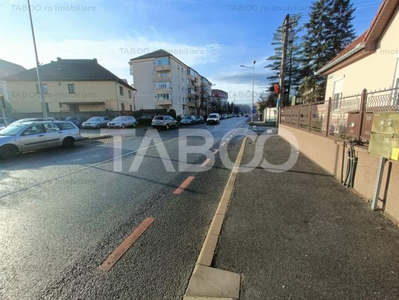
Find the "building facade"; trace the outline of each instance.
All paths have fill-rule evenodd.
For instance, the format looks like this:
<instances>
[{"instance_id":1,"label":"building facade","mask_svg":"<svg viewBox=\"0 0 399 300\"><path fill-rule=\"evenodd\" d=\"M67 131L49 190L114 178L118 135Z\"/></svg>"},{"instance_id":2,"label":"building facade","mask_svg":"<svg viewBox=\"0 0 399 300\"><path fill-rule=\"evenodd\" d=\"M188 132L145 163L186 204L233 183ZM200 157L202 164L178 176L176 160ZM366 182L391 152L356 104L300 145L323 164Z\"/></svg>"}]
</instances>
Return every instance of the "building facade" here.
<instances>
[{"instance_id":1,"label":"building facade","mask_svg":"<svg viewBox=\"0 0 399 300\"><path fill-rule=\"evenodd\" d=\"M221 113L228 113L228 93L222 90L218 89L212 89L211 92L211 111Z\"/></svg>"},{"instance_id":2,"label":"building facade","mask_svg":"<svg viewBox=\"0 0 399 300\"><path fill-rule=\"evenodd\" d=\"M134 58L129 61L132 76L133 74L133 86L137 89L136 98L136 106L138 110L143 109L158 109L175 110L178 116L189 115L196 115L205 110L205 99L210 99L210 90L212 85L207 79L185 64L168 52L163 50L157 50L157 51Z\"/></svg>"},{"instance_id":3,"label":"building facade","mask_svg":"<svg viewBox=\"0 0 399 300\"><path fill-rule=\"evenodd\" d=\"M119 78L103 67L99 65L96 59L91 60L79 59L66 59L57 58L57 60L41 66L40 72L45 102L48 113L55 115L59 113L68 113L75 114L89 112L105 112L110 111L122 113L135 110L134 95L136 90L125 81ZM39 86L37 80L36 68L34 68L1 78L6 84L7 88L7 96L12 106L13 110L18 113L33 114L43 112Z\"/></svg>"},{"instance_id":4,"label":"building facade","mask_svg":"<svg viewBox=\"0 0 399 300\"><path fill-rule=\"evenodd\" d=\"M326 98L338 99L344 96L352 95L361 93L364 88L370 91L390 88L395 89L399 89L399 45L397 41L397 34L399 31L399 9L397 0L385 0L381 5L372 23L367 31L359 37L335 58L321 69L317 73L327 76Z\"/></svg>"}]
</instances>

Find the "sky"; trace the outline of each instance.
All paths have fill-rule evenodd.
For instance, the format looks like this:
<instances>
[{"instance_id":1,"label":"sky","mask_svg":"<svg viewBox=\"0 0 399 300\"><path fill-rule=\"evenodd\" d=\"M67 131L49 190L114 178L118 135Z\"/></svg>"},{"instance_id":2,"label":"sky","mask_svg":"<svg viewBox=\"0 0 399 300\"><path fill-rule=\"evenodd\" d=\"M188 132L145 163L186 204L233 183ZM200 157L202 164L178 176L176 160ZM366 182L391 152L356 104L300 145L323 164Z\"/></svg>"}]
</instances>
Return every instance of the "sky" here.
<instances>
[{"instance_id":1,"label":"sky","mask_svg":"<svg viewBox=\"0 0 399 300\"><path fill-rule=\"evenodd\" d=\"M39 62L45 65L58 57L65 59L90 59L97 58L98 63L116 75L132 84L133 80L128 63L130 59L161 49L168 51L214 84L213 88L225 90L229 95L229 101L233 101L237 104L251 104L252 74L254 74L254 87L255 97L264 91L269 84L266 78L271 71L264 67L269 63L265 60L274 53L271 43L275 32L282 24L287 14L301 14L301 22L306 22L309 18L310 7L313 1L307 0L251 1L201 0L121 0L117 1L87 0L30 0L31 9ZM20 65L28 69L36 67L36 62L27 1L19 0L12 1L0 0L0 58ZM370 25L382 0L352 0L355 9L353 24L357 35L362 34ZM251 68L255 59L255 69ZM240 65L248 66L243 69Z\"/></svg>"}]
</instances>

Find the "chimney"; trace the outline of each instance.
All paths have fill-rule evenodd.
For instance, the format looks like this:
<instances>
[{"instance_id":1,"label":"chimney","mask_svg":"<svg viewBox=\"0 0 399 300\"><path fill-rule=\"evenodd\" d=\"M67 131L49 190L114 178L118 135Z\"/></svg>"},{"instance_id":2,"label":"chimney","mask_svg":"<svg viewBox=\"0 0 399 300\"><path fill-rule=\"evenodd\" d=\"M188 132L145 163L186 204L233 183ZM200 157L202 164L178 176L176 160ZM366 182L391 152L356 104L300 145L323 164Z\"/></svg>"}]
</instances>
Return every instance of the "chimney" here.
<instances>
[{"instance_id":1,"label":"chimney","mask_svg":"<svg viewBox=\"0 0 399 300\"><path fill-rule=\"evenodd\" d=\"M59 57L57 57L57 61L61 61L62 59Z\"/></svg>"},{"instance_id":2,"label":"chimney","mask_svg":"<svg viewBox=\"0 0 399 300\"><path fill-rule=\"evenodd\" d=\"M95 63L97 63L97 59L95 58L93 59Z\"/></svg>"}]
</instances>

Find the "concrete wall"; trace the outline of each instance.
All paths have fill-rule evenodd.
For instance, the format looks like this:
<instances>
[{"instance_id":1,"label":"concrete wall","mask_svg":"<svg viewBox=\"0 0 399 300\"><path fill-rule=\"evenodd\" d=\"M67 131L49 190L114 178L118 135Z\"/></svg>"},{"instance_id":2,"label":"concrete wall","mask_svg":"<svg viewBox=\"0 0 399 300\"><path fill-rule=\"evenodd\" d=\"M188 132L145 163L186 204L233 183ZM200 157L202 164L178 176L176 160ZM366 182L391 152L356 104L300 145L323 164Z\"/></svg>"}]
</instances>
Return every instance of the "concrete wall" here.
<instances>
[{"instance_id":1,"label":"concrete wall","mask_svg":"<svg viewBox=\"0 0 399 300\"><path fill-rule=\"evenodd\" d=\"M133 74L133 78L134 86L137 90L137 93L135 94L136 104L136 110L145 109L153 109L157 108L156 96L155 87L155 78L154 61L151 57L151 59L147 59L138 61L132 61L131 63Z\"/></svg>"},{"instance_id":2,"label":"concrete wall","mask_svg":"<svg viewBox=\"0 0 399 300\"><path fill-rule=\"evenodd\" d=\"M331 139L324 136L312 133L280 124L280 128L288 131L294 135L298 142L300 152L309 158L332 175L339 181L341 181L341 171L345 177L346 170L347 150L344 148L343 141ZM374 190L379 160L376 156L369 154L366 147L356 146L355 149L358 162L353 190L365 199L366 202L372 199ZM380 199L385 199L385 205L381 200L378 205L388 217L399 226L399 162L390 162L386 163L380 193Z\"/></svg>"}]
</instances>

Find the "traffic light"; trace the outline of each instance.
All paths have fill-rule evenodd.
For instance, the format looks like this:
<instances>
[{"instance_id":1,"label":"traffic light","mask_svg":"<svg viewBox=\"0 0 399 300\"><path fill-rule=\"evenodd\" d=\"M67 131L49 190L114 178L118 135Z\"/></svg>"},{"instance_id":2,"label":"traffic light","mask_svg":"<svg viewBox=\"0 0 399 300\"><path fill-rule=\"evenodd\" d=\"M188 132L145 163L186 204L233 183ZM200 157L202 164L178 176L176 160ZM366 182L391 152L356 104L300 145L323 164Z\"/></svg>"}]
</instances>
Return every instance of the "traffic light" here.
<instances>
[{"instance_id":1,"label":"traffic light","mask_svg":"<svg viewBox=\"0 0 399 300\"><path fill-rule=\"evenodd\" d=\"M1 104L4 110L5 108L6 110L5 100L4 96L1 95L0 98Z\"/></svg>"}]
</instances>

